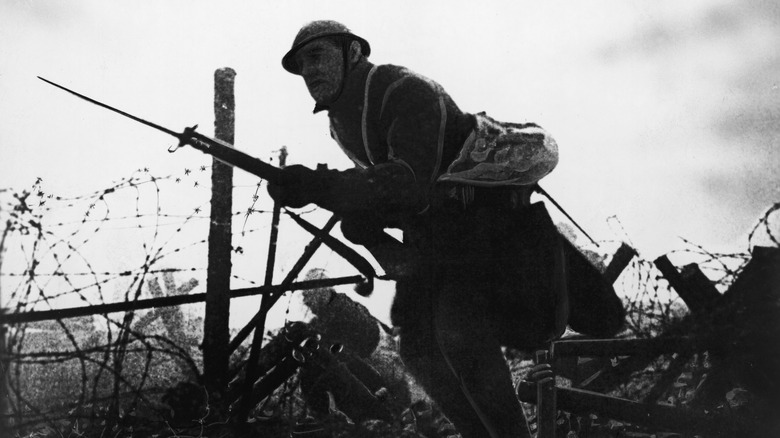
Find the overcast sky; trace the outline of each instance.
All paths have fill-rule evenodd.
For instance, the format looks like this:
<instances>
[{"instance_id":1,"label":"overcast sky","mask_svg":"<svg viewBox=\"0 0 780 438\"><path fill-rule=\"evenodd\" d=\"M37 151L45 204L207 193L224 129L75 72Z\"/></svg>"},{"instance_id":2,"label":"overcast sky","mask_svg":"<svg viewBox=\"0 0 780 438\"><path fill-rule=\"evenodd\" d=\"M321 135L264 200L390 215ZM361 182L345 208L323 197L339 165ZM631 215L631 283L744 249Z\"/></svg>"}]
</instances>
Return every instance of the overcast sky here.
<instances>
[{"instance_id":1,"label":"overcast sky","mask_svg":"<svg viewBox=\"0 0 780 438\"><path fill-rule=\"evenodd\" d=\"M167 154L172 139L50 87L35 78L39 75L176 130L198 123L205 134L213 134L213 71L222 67L235 68L237 109L236 146L266 160L285 144L290 151L288 162L344 168L350 166L328 135L326 114L311 115L312 103L300 78L286 73L279 64L298 29L311 19L339 19L372 44L372 62L404 65L441 83L465 112L485 111L498 120L538 122L558 140L561 164L541 183L596 239L616 239L606 219L616 215L635 246L649 259L679 246L678 235L714 249L745 249L745 235L763 211L780 198L780 43L780 8L767 1L504 1L212 1L51 1L3 0L0 11L0 187L28 187L40 176L48 190L70 195L102 188L144 166L162 176L208 161L194 149Z\"/></svg>"}]
</instances>

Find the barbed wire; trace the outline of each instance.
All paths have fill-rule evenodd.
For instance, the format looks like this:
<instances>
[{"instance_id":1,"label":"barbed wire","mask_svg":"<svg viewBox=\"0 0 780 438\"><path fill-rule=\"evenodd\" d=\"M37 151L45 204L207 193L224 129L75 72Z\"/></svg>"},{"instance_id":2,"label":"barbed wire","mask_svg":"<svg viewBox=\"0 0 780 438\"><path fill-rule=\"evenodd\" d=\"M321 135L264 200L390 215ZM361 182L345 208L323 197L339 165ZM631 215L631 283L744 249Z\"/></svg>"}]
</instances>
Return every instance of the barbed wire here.
<instances>
[{"instance_id":1,"label":"barbed wire","mask_svg":"<svg viewBox=\"0 0 780 438\"><path fill-rule=\"evenodd\" d=\"M178 290L173 276L206 276L205 258L210 188L196 177L210 168L204 165L196 171L185 169L180 174L161 177L152 175L149 169L141 169L101 190L74 196L61 196L47 191L41 178L23 190L0 189L0 223L6 223L0 239L0 295L2 305L13 312L61 308L64 304L87 306L119 300L131 302L154 293L152 285L162 275L168 295ZM15 325L9 329L7 347L0 363L10 364L6 371L10 392L10 413L0 413L0 418L18 430L43 422L55 427L57 420L74 416L116 424L127 420L127 413L144 408L166 422L166 406L152 389L173 387L177 375L198 381L200 377L202 323L176 306L162 312L158 309ZM685 309L652 262L636 257L620 277L618 288L624 292L630 334L639 337L656 336ZM728 288L750 257L750 251L762 242L779 246L776 220L779 202L765 212L748 235L747 250L735 253L716 253L683 238L684 248L671 251L695 260L717 287ZM261 183L234 186L234 192L249 191L241 200L248 206L235 209L230 216L244 218L234 223L233 254L243 255L253 234L268 232L269 227L249 222L272 211L257 208ZM231 277L246 284L258 285L251 275L233 271ZM131 242L132 250L121 247L121 238ZM282 390L295 391L293 383ZM284 318L291 312L288 302Z\"/></svg>"},{"instance_id":2,"label":"barbed wire","mask_svg":"<svg viewBox=\"0 0 780 438\"><path fill-rule=\"evenodd\" d=\"M0 222L5 224L0 241L0 302L8 311L16 312L100 304L119 300L135 301L150 293L152 280L163 275L167 290L174 282L173 275L193 274L205 278L210 184L200 183L200 173L187 168L177 175L157 177L145 167L101 190L69 197L49 192L40 177L26 189L0 189ZM0 412L0 423L17 429L44 423L55 429L56 422L79 411L82 418L119 423L124 414L142 406L164 420L167 409L159 397L149 398L149 388L171 388L177 377L200 380L202 324L195 316L185 314L180 307L174 307L154 310L20 324L8 327L7 346L0 363L7 364L10 412ZM252 217L272 212L258 207L260 183L233 187L236 193L252 188L248 207L233 211L230 216L245 218L234 242L233 253L242 256L253 234L267 232L268 225L253 222ZM233 271L231 278L253 286L259 283L250 276ZM199 172L206 172L211 166L200 166ZM109 402L100 408L98 400Z\"/></svg>"},{"instance_id":3,"label":"barbed wire","mask_svg":"<svg viewBox=\"0 0 780 438\"><path fill-rule=\"evenodd\" d=\"M679 320L687 311L685 304L664 279L652 261L637 257L630 264L621 276L616 288L622 292L627 312L627 321L630 334L639 337L649 337L657 335L672 323ZM683 237L679 238L683 243L683 247L670 250L667 254L676 256L688 263L695 263L712 283L721 293L726 291L740 274L748 262L755 247L768 245L776 247L780 247L780 226L777 225L780 214L780 203L775 203L761 215L747 235L745 249L734 252L720 252L708 250L703 246Z\"/></svg>"}]
</instances>

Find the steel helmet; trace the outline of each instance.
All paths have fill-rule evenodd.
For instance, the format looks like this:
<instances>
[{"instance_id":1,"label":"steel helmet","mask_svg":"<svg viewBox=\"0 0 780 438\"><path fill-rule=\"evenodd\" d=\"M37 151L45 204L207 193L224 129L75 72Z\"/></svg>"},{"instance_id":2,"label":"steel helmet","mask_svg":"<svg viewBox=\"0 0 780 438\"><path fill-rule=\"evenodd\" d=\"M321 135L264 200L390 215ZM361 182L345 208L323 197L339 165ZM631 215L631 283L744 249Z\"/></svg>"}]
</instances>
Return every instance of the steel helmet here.
<instances>
[{"instance_id":1,"label":"steel helmet","mask_svg":"<svg viewBox=\"0 0 780 438\"><path fill-rule=\"evenodd\" d=\"M344 25L338 22L330 20L318 20L304 25L299 31L294 40L292 47L284 56L282 60L282 66L289 72L295 74L300 74L300 69L294 59L295 54L305 45L314 40L325 37L342 37L360 42L363 56L369 56L371 49L369 43L364 39L354 34Z\"/></svg>"}]
</instances>

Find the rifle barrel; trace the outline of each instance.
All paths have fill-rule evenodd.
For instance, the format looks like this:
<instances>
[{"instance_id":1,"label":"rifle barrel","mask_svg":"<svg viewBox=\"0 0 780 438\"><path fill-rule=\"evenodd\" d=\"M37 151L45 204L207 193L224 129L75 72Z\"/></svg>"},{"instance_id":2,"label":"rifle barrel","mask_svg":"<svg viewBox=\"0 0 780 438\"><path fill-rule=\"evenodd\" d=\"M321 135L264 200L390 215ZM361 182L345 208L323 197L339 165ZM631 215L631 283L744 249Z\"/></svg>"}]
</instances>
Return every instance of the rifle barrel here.
<instances>
[{"instance_id":1,"label":"rifle barrel","mask_svg":"<svg viewBox=\"0 0 780 438\"><path fill-rule=\"evenodd\" d=\"M187 128L181 138L182 143L186 144L227 164L243 170L251 174L267 180L272 183L282 183L283 173L281 169L234 148L233 146L220 140L211 138L196 132L190 128Z\"/></svg>"}]
</instances>

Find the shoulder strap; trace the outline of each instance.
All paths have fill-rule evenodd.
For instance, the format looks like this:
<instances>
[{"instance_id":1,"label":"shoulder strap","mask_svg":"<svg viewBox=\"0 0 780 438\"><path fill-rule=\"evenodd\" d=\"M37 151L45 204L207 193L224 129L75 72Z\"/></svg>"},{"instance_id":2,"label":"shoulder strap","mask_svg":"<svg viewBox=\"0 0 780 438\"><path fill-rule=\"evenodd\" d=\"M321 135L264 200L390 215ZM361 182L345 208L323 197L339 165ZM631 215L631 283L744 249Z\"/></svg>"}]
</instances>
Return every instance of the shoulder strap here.
<instances>
[{"instance_id":1,"label":"shoulder strap","mask_svg":"<svg viewBox=\"0 0 780 438\"><path fill-rule=\"evenodd\" d=\"M369 106L369 91L372 78L378 67L377 65L372 67L367 76L364 93L364 101L361 121L362 133L362 137L365 151L369 161L372 164L376 164L372 153L369 146L368 135L367 118Z\"/></svg>"}]
</instances>

